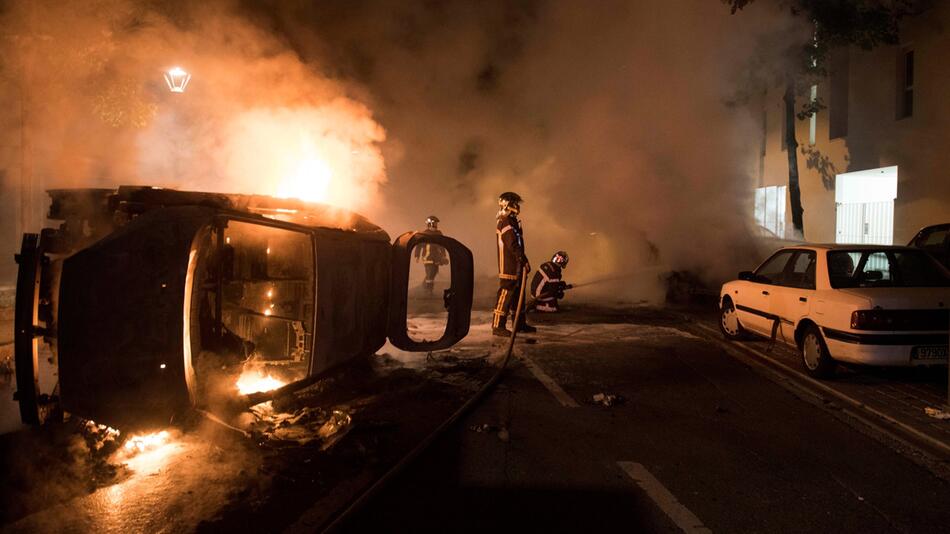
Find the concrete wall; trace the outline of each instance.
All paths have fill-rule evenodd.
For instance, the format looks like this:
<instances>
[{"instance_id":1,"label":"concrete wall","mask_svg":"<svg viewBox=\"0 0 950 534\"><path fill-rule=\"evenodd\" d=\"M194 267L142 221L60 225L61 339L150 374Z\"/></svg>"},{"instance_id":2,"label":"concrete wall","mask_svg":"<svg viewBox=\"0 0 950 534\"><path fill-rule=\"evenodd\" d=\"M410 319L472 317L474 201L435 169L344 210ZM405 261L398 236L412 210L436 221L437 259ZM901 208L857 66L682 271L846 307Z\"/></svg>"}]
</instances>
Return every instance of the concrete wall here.
<instances>
[{"instance_id":1,"label":"concrete wall","mask_svg":"<svg viewBox=\"0 0 950 534\"><path fill-rule=\"evenodd\" d=\"M20 203L21 142L20 129L21 123L19 99L19 93L13 81L0 76L0 98L4 103L4 110L0 114L0 286L15 284L16 270L13 255L18 249L20 239L19 235Z\"/></svg>"},{"instance_id":2,"label":"concrete wall","mask_svg":"<svg viewBox=\"0 0 950 534\"><path fill-rule=\"evenodd\" d=\"M946 58L950 57L950 3L939 3L924 14L907 20L902 31L901 44L864 51L853 47L848 50L848 129L845 138L829 139L829 108L818 113L816 144L809 146L809 120L797 121L796 130L806 240L814 242L835 242L834 174L894 165L898 166L898 194L895 204L894 244L905 244L921 226L950 221L950 101L946 94L950 86L950 66ZM783 149L783 105L781 88L769 92L766 101L766 147L762 185L782 185L788 182L787 154ZM913 49L915 58L914 110L912 117L897 119L898 72L899 59L904 48ZM830 164L825 181L817 168L809 168L807 152L814 149ZM830 79L819 85L819 94L825 104L831 104ZM789 229L791 212L789 207L787 213Z\"/></svg>"}]
</instances>

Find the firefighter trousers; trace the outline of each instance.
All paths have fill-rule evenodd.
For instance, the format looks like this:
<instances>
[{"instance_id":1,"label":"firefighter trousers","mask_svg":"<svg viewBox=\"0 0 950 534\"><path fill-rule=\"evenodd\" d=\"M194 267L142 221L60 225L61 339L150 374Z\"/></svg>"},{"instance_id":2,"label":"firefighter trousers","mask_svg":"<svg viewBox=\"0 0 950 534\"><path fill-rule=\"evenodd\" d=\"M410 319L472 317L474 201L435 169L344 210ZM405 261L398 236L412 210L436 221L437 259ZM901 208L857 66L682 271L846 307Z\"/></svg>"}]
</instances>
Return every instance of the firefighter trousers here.
<instances>
[{"instance_id":1,"label":"firefighter trousers","mask_svg":"<svg viewBox=\"0 0 950 534\"><path fill-rule=\"evenodd\" d=\"M424 285L427 291L431 292L433 289L435 280L439 272L439 265L434 263L424 263L425 274Z\"/></svg>"},{"instance_id":2,"label":"firefighter trousers","mask_svg":"<svg viewBox=\"0 0 950 534\"><path fill-rule=\"evenodd\" d=\"M500 280L500 286L498 292L496 303L493 313L493 328L505 328L507 323L507 318L509 314L514 318L521 290L521 278L517 280L508 280L504 279ZM526 299L522 299L522 303L520 321L523 325L525 321L525 315Z\"/></svg>"}]
</instances>

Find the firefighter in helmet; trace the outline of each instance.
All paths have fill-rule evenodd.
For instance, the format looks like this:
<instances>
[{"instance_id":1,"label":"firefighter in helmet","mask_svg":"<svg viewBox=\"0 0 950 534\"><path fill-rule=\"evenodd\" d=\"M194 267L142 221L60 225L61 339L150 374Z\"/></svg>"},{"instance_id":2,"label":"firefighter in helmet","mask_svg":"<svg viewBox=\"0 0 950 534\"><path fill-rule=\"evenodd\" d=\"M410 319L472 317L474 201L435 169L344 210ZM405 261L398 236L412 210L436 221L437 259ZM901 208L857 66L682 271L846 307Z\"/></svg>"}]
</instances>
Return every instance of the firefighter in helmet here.
<instances>
[{"instance_id":1,"label":"firefighter in helmet","mask_svg":"<svg viewBox=\"0 0 950 534\"><path fill-rule=\"evenodd\" d=\"M422 261L425 271L425 278L423 284L424 291L429 294L433 294L435 279L438 274L440 266L448 264L448 256L446 250L440 245L429 243L424 243L413 248L413 253L417 262ZM426 220L426 229L421 232L422 234L442 236L443 235L438 228L439 218L434 215L430 215Z\"/></svg>"},{"instance_id":2,"label":"firefighter in helmet","mask_svg":"<svg viewBox=\"0 0 950 534\"><path fill-rule=\"evenodd\" d=\"M522 288L522 273L530 270L530 265L525 254L524 240L521 224L517 216L520 212L521 197L513 192L505 192L500 195L498 200L500 209L498 213L496 230L499 268L499 287L496 305L493 314L493 335L510 336L511 332L506 328L508 315L514 317ZM518 324L512 326L519 331L529 333L537 331L534 327L527 325L525 319L525 299L522 299L522 307Z\"/></svg>"},{"instance_id":3,"label":"firefighter in helmet","mask_svg":"<svg viewBox=\"0 0 950 534\"><path fill-rule=\"evenodd\" d=\"M541 312L555 312L559 310L559 305L558 301L564 297L564 291L574 287L562 281L562 270L566 268L569 260L567 252L563 251L557 251L550 261L543 263L533 277L531 285L531 293L535 300L534 309Z\"/></svg>"}]
</instances>

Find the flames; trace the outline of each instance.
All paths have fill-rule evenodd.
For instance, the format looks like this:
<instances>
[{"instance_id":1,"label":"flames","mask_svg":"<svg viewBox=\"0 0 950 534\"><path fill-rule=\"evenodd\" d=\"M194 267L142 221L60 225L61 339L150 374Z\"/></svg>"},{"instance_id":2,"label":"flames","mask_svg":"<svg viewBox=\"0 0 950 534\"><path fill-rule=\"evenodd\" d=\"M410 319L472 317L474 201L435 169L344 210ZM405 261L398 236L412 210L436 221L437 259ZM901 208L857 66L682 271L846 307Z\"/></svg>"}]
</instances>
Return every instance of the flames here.
<instances>
[{"instance_id":1,"label":"flames","mask_svg":"<svg viewBox=\"0 0 950 534\"><path fill-rule=\"evenodd\" d=\"M123 432L115 428L86 419L83 430L87 443L92 451L113 450L111 458L126 464L134 471L141 472L150 471L162 467L170 457L176 453L180 448L178 433L173 430L163 430L146 433L131 434L123 441L121 437Z\"/></svg>"},{"instance_id":2,"label":"flames","mask_svg":"<svg viewBox=\"0 0 950 534\"><path fill-rule=\"evenodd\" d=\"M309 135L304 134L301 139L298 159L296 163L291 164L290 172L284 177L277 187L275 196L282 198L296 198L302 200L314 202L326 202L331 181L334 176L333 171L327 162L319 156L316 148Z\"/></svg>"},{"instance_id":3,"label":"flames","mask_svg":"<svg viewBox=\"0 0 950 534\"><path fill-rule=\"evenodd\" d=\"M130 436L126 441L124 445L125 450L130 453L140 453L154 450L168 443L170 436L169 431L163 431L147 434Z\"/></svg>"},{"instance_id":4,"label":"flames","mask_svg":"<svg viewBox=\"0 0 950 534\"><path fill-rule=\"evenodd\" d=\"M240 113L229 122L225 145L216 154L224 175L231 181L231 189L328 204L360 212L373 204L378 193L379 185L386 181L385 165L379 144L385 139L385 132L372 118L367 109L345 101L335 101L324 106L272 109L253 109Z\"/></svg>"},{"instance_id":5,"label":"flames","mask_svg":"<svg viewBox=\"0 0 950 534\"><path fill-rule=\"evenodd\" d=\"M236 383L236 386L240 394L245 395L254 393L274 390L283 386L287 383L278 379L258 368L246 368L242 373Z\"/></svg>"}]
</instances>

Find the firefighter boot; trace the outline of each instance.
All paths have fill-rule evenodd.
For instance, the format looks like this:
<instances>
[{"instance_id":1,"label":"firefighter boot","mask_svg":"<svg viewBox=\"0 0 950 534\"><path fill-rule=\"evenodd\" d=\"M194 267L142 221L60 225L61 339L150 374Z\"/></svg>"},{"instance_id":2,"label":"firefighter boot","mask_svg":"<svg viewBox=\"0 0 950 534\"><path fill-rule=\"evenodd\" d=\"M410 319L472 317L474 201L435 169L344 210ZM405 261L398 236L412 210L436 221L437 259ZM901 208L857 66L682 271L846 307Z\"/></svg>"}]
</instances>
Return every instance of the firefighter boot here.
<instances>
[{"instance_id":1,"label":"firefighter boot","mask_svg":"<svg viewBox=\"0 0 950 534\"><path fill-rule=\"evenodd\" d=\"M523 315L519 321L517 327L517 331L529 334L538 332L536 328L532 326L527 324Z\"/></svg>"},{"instance_id":2,"label":"firefighter boot","mask_svg":"<svg viewBox=\"0 0 950 534\"><path fill-rule=\"evenodd\" d=\"M492 334L496 336L509 337L512 335L512 332L506 328L507 321L507 317L503 315L504 316L496 317L492 329Z\"/></svg>"}]
</instances>

